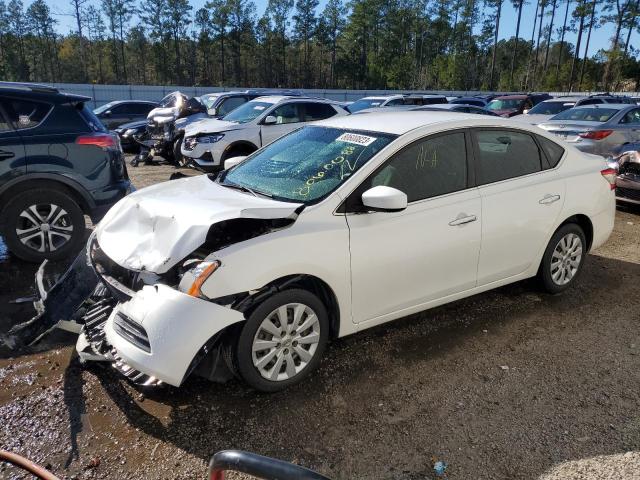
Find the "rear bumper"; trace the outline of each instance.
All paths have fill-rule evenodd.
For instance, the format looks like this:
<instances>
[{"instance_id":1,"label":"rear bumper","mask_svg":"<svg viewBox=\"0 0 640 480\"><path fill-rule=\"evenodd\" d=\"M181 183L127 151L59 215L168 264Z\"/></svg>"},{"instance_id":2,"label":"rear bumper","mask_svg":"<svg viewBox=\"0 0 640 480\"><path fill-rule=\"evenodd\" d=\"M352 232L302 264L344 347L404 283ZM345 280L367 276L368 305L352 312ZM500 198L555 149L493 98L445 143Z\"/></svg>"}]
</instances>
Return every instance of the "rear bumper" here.
<instances>
[{"instance_id":1,"label":"rear bumper","mask_svg":"<svg viewBox=\"0 0 640 480\"><path fill-rule=\"evenodd\" d=\"M120 200L130 193L134 192L135 188L128 179L124 179L111 185L107 186L102 189L92 192L92 195L95 200L95 207L88 213L93 223L98 223L111 207Z\"/></svg>"}]
</instances>

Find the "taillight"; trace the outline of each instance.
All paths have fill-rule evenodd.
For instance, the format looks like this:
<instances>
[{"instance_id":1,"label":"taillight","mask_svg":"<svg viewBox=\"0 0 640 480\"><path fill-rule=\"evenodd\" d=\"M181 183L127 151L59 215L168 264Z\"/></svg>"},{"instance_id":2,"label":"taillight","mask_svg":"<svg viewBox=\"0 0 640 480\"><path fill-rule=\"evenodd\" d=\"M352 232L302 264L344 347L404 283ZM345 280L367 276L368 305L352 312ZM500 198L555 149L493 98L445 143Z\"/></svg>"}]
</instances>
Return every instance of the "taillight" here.
<instances>
[{"instance_id":1,"label":"taillight","mask_svg":"<svg viewBox=\"0 0 640 480\"><path fill-rule=\"evenodd\" d=\"M608 168L600 171L601 174L610 185L610 189L613 190L616 188L616 170L612 168Z\"/></svg>"},{"instance_id":2,"label":"taillight","mask_svg":"<svg viewBox=\"0 0 640 480\"><path fill-rule=\"evenodd\" d=\"M593 131L589 131L583 132L578 134L579 137L586 139L597 140L601 140L607 137L613 133L613 130L595 130Z\"/></svg>"},{"instance_id":3,"label":"taillight","mask_svg":"<svg viewBox=\"0 0 640 480\"><path fill-rule=\"evenodd\" d=\"M225 478L224 471L215 469L217 470L212 470L210 473L210 480L224 480Z\"/></svg>"},{"instance_id":4,"label":"taillight","mask_svg":"<svg viewBox=\"0 0 640 480\"><path fill-rule=\"evenodd\" d=\"M102 148L118 148L118 140L116 136L111 134L105 133L93 133L95 134L82 135L76 138L75 143L79 145L91 145L96 146Z\"/></svg>"}]
</instances>

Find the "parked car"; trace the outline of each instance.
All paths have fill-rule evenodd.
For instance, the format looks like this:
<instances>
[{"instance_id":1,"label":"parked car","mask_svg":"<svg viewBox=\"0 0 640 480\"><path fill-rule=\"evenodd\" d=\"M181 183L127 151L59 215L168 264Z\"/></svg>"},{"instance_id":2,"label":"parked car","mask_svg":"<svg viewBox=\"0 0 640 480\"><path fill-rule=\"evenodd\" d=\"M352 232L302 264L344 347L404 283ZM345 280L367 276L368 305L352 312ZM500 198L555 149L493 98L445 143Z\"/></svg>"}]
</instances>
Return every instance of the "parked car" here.
<instances>
[{"instance_id":1,"label":"parked car","mask_svg":"<svg viewBox=\"0 0 640 480\"><path fill-rule=\"evenodd\" d=\"M489 101L481 97L476 97L458 97L449 101L449 103L457 104L472 105L483 108L485 108Z\"/></svg>"},{"instance_id":2,"label":"parked car","mask_svg":"<svg viewBox=\"0 0 640 480\"><path fill-rule=\"evenodd\" d=\"M116 136L108 132L100 121L87 106L88 97L60 93L57 89L45 86L1 82L0 90L0 230L10 251L18 257L28 261L58 260L78 251L84 239L85 227L84 215L89 215L95 224L108 209L131 190L122 150Z\"/></svg>"},{"instance_id":3,"label":"parked car","mask_svg":"<svg viewBox=\"0 0 640 480\"><path fill-rule=\"evenodd\" d=\"M621 202L640 205L640 142L633 144L623 145L611 160L617 172L616 187L616 199Z\"/></svg>"},{"instance_id":4,"label":"parked car","mask_svg":"<svg viewBox=\"0 0 640 480\"><path fill-rule=\"evenodd\" d=\"M426 105L447 104L448 100L446 96L442 95L429 94L419 95L406 95L403 100L404 105L412 105L419 106Z\"/></svg>"},{"instance_id":5,"label":"parked car","mask_svg":"<svg viewBox=\"0 0 640 480\"><path fill-rule=\"evenodd\" d=\"M299 92L288 90L277 90L253 89L251 90L224 92L220 92L203 95L199 97L199 101L205 106L208 117L215 118L221 118L243 104L249 101L262 96L280 95L293 96L301 96Z\"/></svg>"},{"instance_id":6,"label":"parked car","mask_svg":"<svg viewBox=\"0 0 640 480\"><path fill-rule=\"evenodd\" d=\"M149 112L158 106L157 102L134 100L126 100L122 101L113 101L94 109L94 113L107 128L112 130L123 124L146 119Z\"/></svg>"},{"instance_id":7,"label":"parked car","mask_svg":"<svg viewBox=\"0 0 640 480\"><path fill-rule=\"evenodd\" d=\"M248 155L263 146L309 122L321 120L338 115L348 115L347 111L337 104L329 100L315 98L282 96L266 96L250 101L218 120L214 119L205 120L186 128L182 149L182 153L196 168L210 172L222 169L226 160L235 157Z\"/></svg>"},{"instance_id":8,"label":"parked car","mask_svg":"<svg viewBox=\"0 0 640 480\"><path fill-rule=\"evenodd\" d=\"M523 94L521 95L505 95L496 97L487 104L486 108L503 117L512 117L516 115L524 113L525 110L529 110L542 101L552 98L547 94Z\"/></svg>"},{"instance_id":9,"label":"parked car","mask_svg":"<svg viewBox=\"0 0 640 480\"><path fill-rule=\"evenodd\" d=\"M346 110L351 113L355 113L361 110L365 109L381 107L388 107L404 105L404 95L399 94L395 95L377 96L364 97L350 104L346 108Z\"/></svg>"},{"instance_id":10,"label":"parked car","mask_svg":"<svg viewBox=\"0 0 640 480\"><path fill-rule=\"evenodd\" d=\"M574 107L581 97L570 97L559 97L542 101L528 110L521 114L513 115L513 119L522 121L536 125L546 121L555 115L570 108Z\"/></svg>"},{"instance_id":11,"label":"parked car","mask_svg":"<svg viewBox=\"0 0 640 480\"><path fill-rule=\"evenodd\" d=\"M574 107L556 115L546 122L539 125L539 127L552 133L584 152L606 156L611 156L619 146L640 141L640 106L625 104L605 104Z\"/></svg>"},{"instance_id":12,"label":"parked car","mask_svg":"<svg viewBox=\"0 0 640 480\"><path fill-rule=\"evenodd\" d=\"M464 113L469 113L482 115L495 116L499 116L499 115L485 108L479 107L475 105L469 104L461 104L452 103L448 104L434 105L427 106L417 107L412 110L419 111L433 111L444 110L453 112Z\"/></svg>"},{"instance_id":13,"label":"parked car","mask_svg":"<svg viewBox=\"0 0 640 480\"><path fill-rule=\"evenodd\" d=\"M49 293L38 287L45 299L43 316L30 323L47 328L59 317L72 318L72 312L93 292L78 350L81 358L105 358L129 378L146 385L164 382L178 387L194 372L211 379L229 378L230 369L256 390L275 392L301 381L317 367L329 339L344 336L439 305L537 275L547 292L560 293L576 283L589 250L604 244L613 229L615 210L615 172L598 157L586 155L533 126L518 124L506 127L503 119L488 116L426 112L391 112L366 115L338 116L299 129L267 145L237 165L216 175L202 175L160 184L136 192L118 203L97 227L85 252Z\"/></svg>"},{"instance_id":14,"label":"parked car","mask_svg":"<svg viewBox=\"0 0 640 480\"><path fill-rule=\"evenodd\" d=\"M599 105L602 104L636 104L632 97L621 95L612 95L607 93L605 94L597 94L588 96L582 98L577 101L575 106Z\"/></svg>"},{"instance_id":15,"label":"parked car","mask_svg":"<svg viewBox=\"0 0 640 480\"><path fill-rule=\"evenodd\" d=\"M122 147L125 152L131 152L135 153L140 151L140 144L135 139L135 137L140 137L144 135L147 129L148 121L145 119L132 122L121 125L113 130L118 136Z\"/></svg>"}]
</instances>

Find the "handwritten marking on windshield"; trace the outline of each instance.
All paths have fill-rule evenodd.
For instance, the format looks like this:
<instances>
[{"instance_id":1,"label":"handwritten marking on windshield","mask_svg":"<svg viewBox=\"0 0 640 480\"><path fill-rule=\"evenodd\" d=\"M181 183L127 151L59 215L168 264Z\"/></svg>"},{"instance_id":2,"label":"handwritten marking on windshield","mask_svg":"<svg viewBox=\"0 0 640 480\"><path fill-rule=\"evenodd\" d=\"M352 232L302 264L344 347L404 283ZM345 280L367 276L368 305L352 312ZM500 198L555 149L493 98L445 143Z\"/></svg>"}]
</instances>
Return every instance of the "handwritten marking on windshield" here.
<instances>
[{"instance_id":1,"label":"handwritten marking on windshield","mask_svg":"<svg viewBox=\"0 0 640 480\"><path fill-rule=\"evenodd\" d=\"M357 161L357 159L352 165L347 157L353 155L356 147L354 146L348 145L341 150L340 155L323 165L317 173L311 176L305 181L303 186L297 189L294 189L294 194L304 197L308 196L310 194L312 186L318 181L322 180L327 172L337 166L340 166L340 179L341 181L355 170Z\"/></svg>"}]
</instances>

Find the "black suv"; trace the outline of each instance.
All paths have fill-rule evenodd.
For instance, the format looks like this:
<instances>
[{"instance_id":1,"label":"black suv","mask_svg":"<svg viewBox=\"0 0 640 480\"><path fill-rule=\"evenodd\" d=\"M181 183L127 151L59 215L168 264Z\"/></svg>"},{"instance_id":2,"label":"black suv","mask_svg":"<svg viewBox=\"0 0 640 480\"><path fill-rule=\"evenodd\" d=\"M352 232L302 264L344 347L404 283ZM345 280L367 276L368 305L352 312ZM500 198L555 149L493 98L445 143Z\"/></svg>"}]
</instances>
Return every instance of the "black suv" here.
<instances>
[{"instance_id":1,"label":"black suv","mask_svg":"<svg viewBox=\"0 0 640 480\"><path fill-rule=\"evenodd\" d=\"M114 203L125 196L131 189L123 154L117 135L109 133L86 104L88 97L60 93L56 89L46 86L0 82L0 230L10 251L26 261L59 260L75 252L82 246L85 230L84 214L90 216L95 224Z\"/></svg>"}]
</instances>

